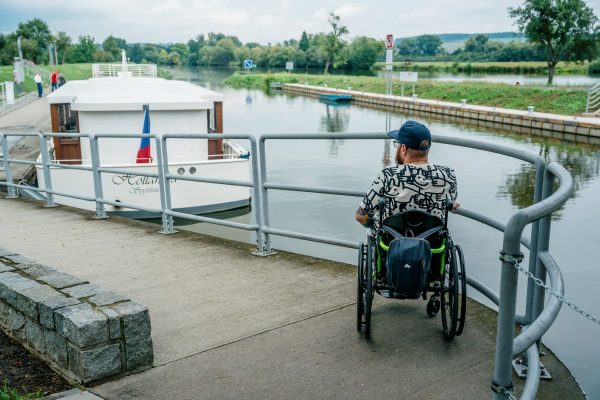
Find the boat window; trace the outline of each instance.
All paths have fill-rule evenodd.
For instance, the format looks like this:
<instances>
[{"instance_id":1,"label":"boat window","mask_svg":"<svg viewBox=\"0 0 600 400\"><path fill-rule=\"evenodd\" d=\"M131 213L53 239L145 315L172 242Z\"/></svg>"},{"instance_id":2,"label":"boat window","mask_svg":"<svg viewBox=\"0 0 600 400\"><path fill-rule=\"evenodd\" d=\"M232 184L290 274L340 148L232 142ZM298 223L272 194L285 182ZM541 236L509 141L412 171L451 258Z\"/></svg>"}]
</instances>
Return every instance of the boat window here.
<instances>
[{"instance_id":1,"label":"boat window","mask_svg":"<svg viewBox=\"0 0 600 400\"><path fill-rule=\"evenodd\" d=\"M66 133L78 132L78 123L77 119L78 115L77 113L71 110L70 104L61 104L56 108L58 108L59 132L68 132Z\"/></svg>"},{"instance_id":2,"label":"boat window","mask_svg":"<svg viewBox=\"0 0 600 400\"><path fill-rule=\"evenodd\" d=\"M207 127L208 133L216 133L215 124L214 109L209 109L207 113Z\"/></svg>"}]
</instances>

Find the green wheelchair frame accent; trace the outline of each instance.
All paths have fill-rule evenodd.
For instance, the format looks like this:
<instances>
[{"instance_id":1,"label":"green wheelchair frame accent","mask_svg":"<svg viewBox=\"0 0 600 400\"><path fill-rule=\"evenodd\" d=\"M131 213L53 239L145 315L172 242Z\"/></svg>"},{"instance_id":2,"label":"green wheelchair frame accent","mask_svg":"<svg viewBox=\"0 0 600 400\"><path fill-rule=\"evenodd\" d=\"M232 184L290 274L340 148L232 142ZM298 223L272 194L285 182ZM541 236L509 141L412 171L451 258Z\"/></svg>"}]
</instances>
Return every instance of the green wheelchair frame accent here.
<instances>
[{"instance_id":1,"label":"green wheelchair frame accent","mask_svg":"<svg viewBox=\"0 0 600 400\"><path fill-rule=\"evenodd\" d=\"M438 248L430 248L432 254L438 254L442 253L441 258L440 275L443 275L445 273L446 257L446 238L444 238L440 247ZM380 236L378 236L378 240L379 246L377 246L377 273L379 274L381 271L381 255L379 251L379 248L387 252L389 251L389 247L383 242L383 238Z\"/></svg>"}]
</instances>

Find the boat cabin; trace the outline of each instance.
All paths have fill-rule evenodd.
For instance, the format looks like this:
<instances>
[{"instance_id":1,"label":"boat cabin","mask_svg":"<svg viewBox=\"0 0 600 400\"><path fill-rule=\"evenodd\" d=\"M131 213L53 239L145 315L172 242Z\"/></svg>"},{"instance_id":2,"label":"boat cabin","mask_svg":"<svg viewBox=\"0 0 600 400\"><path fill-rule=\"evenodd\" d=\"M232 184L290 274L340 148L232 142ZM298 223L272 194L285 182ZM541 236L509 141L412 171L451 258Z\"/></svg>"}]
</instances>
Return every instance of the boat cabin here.
<instances>
[{"instance_id":1,"label":"boat cabin","mask_svg":"<svg viewBox=\"0 0 600 400\"><path fill-rule=\"evenodd\" d=\"M70 81L47 96L51 114L52 131L70 133L142 133L144 118L144 106L149 105L150 132L158 134L169 133L223 133L223 95L187 82L158 78L130 77L109 77L75 81ZM223 140L196 140L170 139L168 142L169 160L183 162L202 159L218 159L223 157ZM134 164L141 139L99 139L99 148L102 164L122 165ZM91 164L89 141L83 138L54 137L55 161L67 164ZM151 147L151 157L156 159L156 150L153 141Z\"/></svg>"}]
</instances>

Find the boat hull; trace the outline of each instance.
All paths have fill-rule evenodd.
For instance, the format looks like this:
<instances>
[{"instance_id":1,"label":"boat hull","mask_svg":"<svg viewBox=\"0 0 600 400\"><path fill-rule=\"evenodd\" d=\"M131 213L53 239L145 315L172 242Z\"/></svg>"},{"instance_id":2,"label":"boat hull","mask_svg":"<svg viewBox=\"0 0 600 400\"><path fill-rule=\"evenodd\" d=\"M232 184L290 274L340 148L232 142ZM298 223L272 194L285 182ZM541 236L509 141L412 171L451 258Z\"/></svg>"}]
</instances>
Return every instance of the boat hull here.
<instances>
[{"instance_id":1,"label":"boat hull","mask_svg":"<svg viewBox=\"0 0 600 400\"><path fill-rule=\"evenodd\" d=\"M105 211L111 214L136 218L155 218L161 216L161 204L159 183L158 178L136 175L136 171L142 174L157 173L157 164L136 164L134 165L114 167L123 170L131 171L131 174L102 173L103 198L109 201L127 204L141 208L142 210L105 204ZM227 210L247 206L250 202L250 188L235 186L186 181L179 179L170 179L171 208L176 211L192 214L201 214ZM197 162L170 164L169 169L170 173L184 177L197 177L219 179L250 181L250 162L245 159L228 159ZM71 169L62 169L51 166L50 171L53 191L80 197L95 198L94 185L91 172ZM97 210L95 201L88 201L65 196L54 195L54 203L93 211ZM37 170L38 184L39 188L46 188L43 171L39 166Z\"/></svg>"}]
</instances>

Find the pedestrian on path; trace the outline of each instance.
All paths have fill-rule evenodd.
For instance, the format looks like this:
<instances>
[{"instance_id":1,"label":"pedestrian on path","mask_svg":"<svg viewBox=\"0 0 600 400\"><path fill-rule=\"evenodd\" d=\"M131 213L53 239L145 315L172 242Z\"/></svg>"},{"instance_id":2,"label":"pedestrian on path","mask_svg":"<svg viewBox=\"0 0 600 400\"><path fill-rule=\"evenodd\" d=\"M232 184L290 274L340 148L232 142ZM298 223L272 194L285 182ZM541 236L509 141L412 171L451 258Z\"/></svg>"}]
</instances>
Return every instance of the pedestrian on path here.
<instances>
[{"instance_id":1,"label":"pedestrian on path","mask_svg":"<svg viewBox=\"0 0 600 400\"><path fill-rule=\"evenodd\" d=\"M58 74L57 77L58 83L58 87L60 87L66 83L66 80L62 72L61 72L57 70Z\"/></svg>"},{"instance_id":2,"label":"pedestrian on path","mask_svg":"<svg viewBox=\"0 0 600 400\"><path fill-rule=\"evenodd\" d=\"M43 82L42 77L38 74L40 73L36 73L34 77L34 82L36 83L38 92L38 97L42 97L43 93Z\"/></svg>"},{"instance_id":3,"label":"pedestrian on path","mask_svg":"<svg viewBox=\"0 0 600 400\"><path fill-rule=\"evenodd\" d=\"M51 76L51 91L53 91L58 88L57 81L57 71L52 71Z\"/></svg>"}]
</instances>

